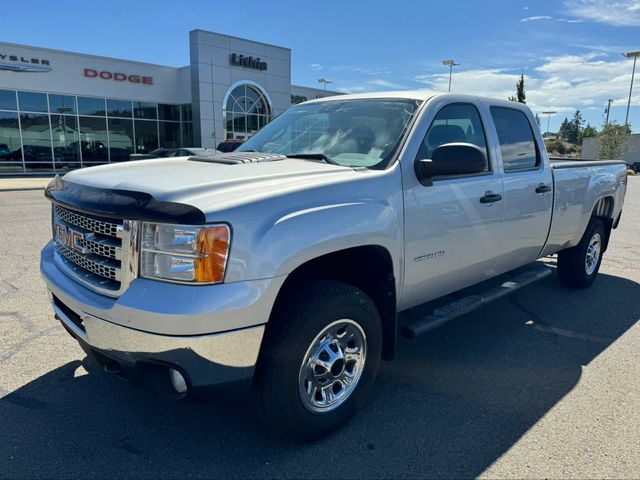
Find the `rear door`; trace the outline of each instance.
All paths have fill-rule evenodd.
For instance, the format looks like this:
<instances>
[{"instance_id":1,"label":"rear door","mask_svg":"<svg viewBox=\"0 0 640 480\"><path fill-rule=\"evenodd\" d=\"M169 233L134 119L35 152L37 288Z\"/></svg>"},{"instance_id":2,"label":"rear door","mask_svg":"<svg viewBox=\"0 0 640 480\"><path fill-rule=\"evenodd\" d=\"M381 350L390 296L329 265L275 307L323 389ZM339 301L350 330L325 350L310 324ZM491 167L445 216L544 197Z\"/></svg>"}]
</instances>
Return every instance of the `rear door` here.
<instances>
[{"instance_id":1,"label":"rear door","mask_svg":"<svg viewBox=\"0 0 640 480\"><path fill-rule=\"evenodd\" d=\"M501 253L496 267L498 272L504 272L536 260L544 245L549 231L552 213L553 191L553 176L550 166L545 162L534 132L535 124L529 112L520 109L501 106L491 106L490 111L500 147L499 152L502 166L504 191L503 199L504 205L504 215L501 238Z\"/></svg>"},{"instance_id":2,"label":"rear door","mask_svg":"<svg viewBox=\"0 0 640 480\"><path fill-rule=\"evenodd\" d=\"M403 179L405 210L405 272L401 308L408 308L483 280L494 275L497 258L500 252L500 237L503 208L501 199L503 193L502 178L495 161L489 154L485 126L488 120L474 104L466 102L446 103L436 100L429 110L437 112L424 120L424 125L418 128L413 138L420 143L416 153L402 159L401 163ZM465 176L434 177L432 185L426 187L418 181L414 168L416 161L429 158L436 147L452 142L464 142L476 145L487 154L488 161L484 172Z\"/></svg>"}]
</instances>

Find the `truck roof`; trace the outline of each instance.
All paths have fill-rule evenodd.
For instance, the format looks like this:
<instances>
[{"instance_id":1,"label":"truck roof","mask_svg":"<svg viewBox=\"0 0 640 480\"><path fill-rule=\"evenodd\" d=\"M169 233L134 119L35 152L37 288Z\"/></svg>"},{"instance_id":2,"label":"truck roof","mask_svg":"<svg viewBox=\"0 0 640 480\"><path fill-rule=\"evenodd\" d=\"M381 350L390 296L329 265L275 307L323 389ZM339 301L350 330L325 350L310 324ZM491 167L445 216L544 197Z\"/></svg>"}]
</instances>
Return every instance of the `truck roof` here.
<instances>
[{"instance_id":1,"label":"truck roof","mask_svg":"<svg viewBox=\"0 0 640 480\"><path fill-rule=\"evenodd\" d=\"M498 105L509 106L513 108L521 107L526 110L526 105L511 101L474 95L468 95L453 93L435 93L425 90L408 90L406 91L392 91L372 92L331 96L310 100L303 103L312 103L332 101L383 98L390 98L407 99L425 101L437 97L439 98L448 97L453 101L472 101L486 103L493 105Z\"/></svg>"}]
</instances>

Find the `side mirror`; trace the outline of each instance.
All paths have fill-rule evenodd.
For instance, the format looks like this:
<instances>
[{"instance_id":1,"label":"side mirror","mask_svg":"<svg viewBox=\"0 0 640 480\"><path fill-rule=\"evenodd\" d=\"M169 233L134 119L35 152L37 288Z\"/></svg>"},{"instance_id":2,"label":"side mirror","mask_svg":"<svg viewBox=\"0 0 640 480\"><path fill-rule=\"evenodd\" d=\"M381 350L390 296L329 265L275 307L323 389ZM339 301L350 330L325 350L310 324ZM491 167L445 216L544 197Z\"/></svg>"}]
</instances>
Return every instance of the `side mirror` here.
<instances>
[{"instance_id":1,"label":"side mirror","mask_svg":"<svg viewBox=\"0 0 640 480\"><path fill-rule=\"evenodd\" d=\"M415 164L415 168L418 179L423 185L431 186L433 177L455 175L468 175L487 171L488 162L484 151L475 145L467 143L449 143L437 147L433 152L431 159L418 159Z\"/></svg>"}]
</instances>

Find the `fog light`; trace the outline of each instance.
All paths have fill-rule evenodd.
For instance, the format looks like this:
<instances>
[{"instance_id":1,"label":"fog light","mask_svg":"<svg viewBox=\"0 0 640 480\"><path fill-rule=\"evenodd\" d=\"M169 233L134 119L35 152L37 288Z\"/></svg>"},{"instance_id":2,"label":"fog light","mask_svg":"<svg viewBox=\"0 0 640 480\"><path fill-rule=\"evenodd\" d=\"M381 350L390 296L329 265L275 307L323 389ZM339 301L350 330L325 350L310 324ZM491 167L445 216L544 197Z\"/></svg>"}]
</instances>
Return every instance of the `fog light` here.
<instances>
[{"instance_id":1,"label":"fog light","mask_svg":"<svg viewBox=\"0 0 640 480\"><path fill-rule=\"evenodd\" d=\"M170 368L169 371L170 380L173 387L177 393L183 394L187 392L187 384L185 379L183 375L176 369Z\"/></svg>"}]
</instances>

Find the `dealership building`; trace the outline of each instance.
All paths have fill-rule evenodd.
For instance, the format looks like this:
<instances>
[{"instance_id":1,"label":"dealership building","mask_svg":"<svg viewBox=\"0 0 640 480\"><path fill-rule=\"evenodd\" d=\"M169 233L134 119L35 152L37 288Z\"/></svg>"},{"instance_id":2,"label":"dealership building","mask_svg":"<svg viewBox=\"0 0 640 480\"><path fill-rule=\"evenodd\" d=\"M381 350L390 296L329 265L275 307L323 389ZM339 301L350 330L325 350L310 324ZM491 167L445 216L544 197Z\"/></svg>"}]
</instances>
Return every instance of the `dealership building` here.
<instances>
[{"instance_id":1,"label":"dealership building","mask_svg":"<svg viewBox=\"0 0 640 480\"><path fill-rule=\"evenodd\" d=\"M72 168L127 160L133 153L147 153L159 147L174 148L199 146L213 148L225 139L246 139L293 103L338 93L314 88L291 85L291 49L201 30L190 31L190 64L179 68L92 55L0 42L0 174L43 172L63 172Z\"/></svg>"}]
</instances>

